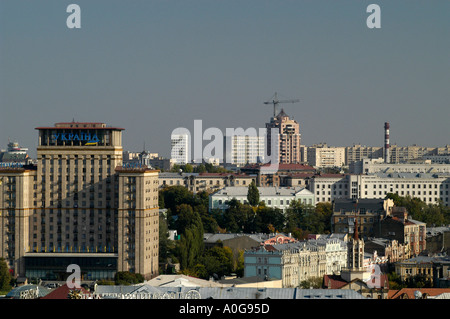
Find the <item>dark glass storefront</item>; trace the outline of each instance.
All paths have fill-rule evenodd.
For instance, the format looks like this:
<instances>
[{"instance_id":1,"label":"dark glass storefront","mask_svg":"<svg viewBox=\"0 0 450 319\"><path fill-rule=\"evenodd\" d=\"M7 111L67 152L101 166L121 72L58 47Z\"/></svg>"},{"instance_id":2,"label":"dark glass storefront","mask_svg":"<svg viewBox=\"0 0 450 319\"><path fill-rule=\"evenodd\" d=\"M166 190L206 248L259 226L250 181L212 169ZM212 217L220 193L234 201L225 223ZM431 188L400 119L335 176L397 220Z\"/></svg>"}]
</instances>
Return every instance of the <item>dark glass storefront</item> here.
<instances>
[{"instance_id":1,"label":"dark glass storefront","mask_svg":"<svg viewBox=\"0 0 450 319\"><path fill-rule=\"evenodd\" d=\"M46 280L65 281L72 271L67 272L67 267L72 264L78 265L81 270L81 280L112 280L117 271L117 254L69 254L43 253L41 254L31 254L25 257L25 261L26 277L29 279L39 279Z\"/></svg>"}]
</instances>

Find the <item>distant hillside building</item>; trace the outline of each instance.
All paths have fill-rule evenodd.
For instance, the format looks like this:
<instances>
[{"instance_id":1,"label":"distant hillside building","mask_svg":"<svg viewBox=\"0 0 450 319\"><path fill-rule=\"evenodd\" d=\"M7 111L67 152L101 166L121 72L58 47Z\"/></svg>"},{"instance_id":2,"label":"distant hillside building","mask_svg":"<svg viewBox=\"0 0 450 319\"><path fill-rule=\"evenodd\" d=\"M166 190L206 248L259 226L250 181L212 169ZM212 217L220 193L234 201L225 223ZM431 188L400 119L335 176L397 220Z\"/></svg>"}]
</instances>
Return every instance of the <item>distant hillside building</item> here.
<instances>
[{"instance_id":1,"label":"distant hillside building","mask_svg":"<svg viewBox=\"0 0 450 319\"><path fill-rule=\"evenodd\" d=\"M28 148L20 147L18 142L13 142L9 141L7 150L0 150L0 167L20 167L29 164L31 160L27 154Z\"/></svg>"}]
</instances>

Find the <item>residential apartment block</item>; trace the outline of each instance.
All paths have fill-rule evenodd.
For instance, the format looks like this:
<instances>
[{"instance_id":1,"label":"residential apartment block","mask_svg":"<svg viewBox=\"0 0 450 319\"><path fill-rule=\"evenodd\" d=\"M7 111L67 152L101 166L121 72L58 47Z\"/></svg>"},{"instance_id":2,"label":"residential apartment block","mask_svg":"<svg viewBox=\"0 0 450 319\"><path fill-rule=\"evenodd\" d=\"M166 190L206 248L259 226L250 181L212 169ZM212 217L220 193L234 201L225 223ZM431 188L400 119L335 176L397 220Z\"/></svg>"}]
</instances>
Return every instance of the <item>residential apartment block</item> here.
<instances>
[{"instance_id":1,"label":"residential apartment block","mask_svg":"<svg viewBox=\"0 0 450 319\"><path fill-rule=\"evenodd\" d=\"M447 174L427 173L376 173L369 175L337 174L328 174L316 175L310 178L308 185L309 190L315 194L316 198L316 202L331 202L338 198L365 199L380 199L385 198L388 193L395 193L402 197L407 196L415 197L420 199L427 203L434 204L442 201L444 205L450 206L450 178Z\"/></svg>"},{"instance_id":2,"label":"residential apartment block","mask_svg":"<svg viewBox=\"0 0 450 319\"><path fill-rule=\"evenodd\" d=\"M346 162L345 151L345 147L331 147L326 144L319 144L308 147L304 147L306 150L306 162L310 165L317 168L325 168L340 167L344 166Z\"/></svg>"},{"instance_id":3,"label":"residential apartment block","mask_svg":"<svg viewBox=\"0 0 450 319\"><path fill-rule=\"evenodd\" d=\"M272 117L270 122L266 123L267 135L267 141L266 145L267 149L267 154L272 155L272 148L274 148L277 153L280 164L301 163L301 154L300 150L301 136L298 122L292 119L282 110L276 117ZM272 147L272 129L275 129L277 134L278 135L273 139L277 141L278 148Z\"/></svg>"},{"instance_id":4,"label":"residential apartment block","mask_svg":"<svg viewBox=\"0 0 450 319\"><path fill-rule=\"evenodd\" d=\"M392 143L389 148L389 163L401 163L417 159L425 158L426 156L443 155L450 154L450 144L443 147L423 147L415 145L401 147ZM354 162L363 160L365 158L371 159L384 158L384 151L383 147L375 147L356 144L349 147L345 147L346 151L346 166Z\"/></svg>"},{"instance_id":5,"label":"residential apartment block","mask_svg":"<svg viewBox=\"0 0 450 319\"><path fill-rule=\"evenodd\" d=\"M406 173L429 174L448 174L450 177L450 164L442 163L432 163L431 160L425 160L421 163L385 163L383 159L364 159L360 161L353 162L350 166L350 173L355 174L368 174L383 173L387 174L392 173Z\"/></svg>"},{"instance_id":6,"label":"residential apartment block","mask_svg":"<svg viewBox=\"0 0 450 319\"><path fill-rule=\"evenodd\" d=\"M171 160L173 164L183 165L190 162L190 143L188 134L171 134Z\"/></svg>"},{"instance_id":7,"label":"residential apartment block","mask_svg":"<svg viewBox=\"0 0 450 319\"><path fill-rule=\"evenodd\" d=\"M224 152L225 156L224 161L225 163L234 165L241 166L249 164L260 163L264 162L265 154L266 136L250 135L232 135L224 137L224 148L225 148Z\"/></svg>"}]
</instances>

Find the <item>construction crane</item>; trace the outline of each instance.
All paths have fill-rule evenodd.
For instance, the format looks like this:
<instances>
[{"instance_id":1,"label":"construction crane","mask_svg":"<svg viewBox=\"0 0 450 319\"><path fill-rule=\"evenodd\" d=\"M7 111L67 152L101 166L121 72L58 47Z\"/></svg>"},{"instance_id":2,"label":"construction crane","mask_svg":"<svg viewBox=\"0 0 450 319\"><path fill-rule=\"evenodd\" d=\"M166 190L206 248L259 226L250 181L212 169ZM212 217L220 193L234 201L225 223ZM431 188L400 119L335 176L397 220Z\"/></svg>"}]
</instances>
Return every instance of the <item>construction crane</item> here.
<instances>
[{"instance_id":1,"label":"construction crane","mask_svg":"<svg viewBox=\"0 0 450 319\"><path fill-rule=\"evenodd\" d=\"M276 106L281 103L294 103L299 102L299 99L283 100L278 100L278 96L276 91L275 93L272 97L272 99L273 100L264 102L264 104L273 104L274 112L273 118L274 117L276 117Z\"/></svg>"}]
</instances>

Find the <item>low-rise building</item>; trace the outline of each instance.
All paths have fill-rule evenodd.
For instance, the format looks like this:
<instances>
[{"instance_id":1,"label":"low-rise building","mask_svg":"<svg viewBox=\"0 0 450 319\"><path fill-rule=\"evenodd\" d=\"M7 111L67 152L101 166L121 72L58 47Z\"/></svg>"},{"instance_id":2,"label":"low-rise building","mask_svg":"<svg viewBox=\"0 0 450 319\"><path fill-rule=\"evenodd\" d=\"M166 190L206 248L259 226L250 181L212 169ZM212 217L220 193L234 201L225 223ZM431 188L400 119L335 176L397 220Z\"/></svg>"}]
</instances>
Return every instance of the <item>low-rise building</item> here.
<instances>
[{"instance_id":1,"label":"low-rise building","mask_svg":"<svg viewBox=\"0 0 450 319\"><path fill-rule=\"evenodd\" d=\"M284 287L296 287L300 286L301 282L314 278L320 278L327 274L338 274L347 264L347 248L345 242L339 239L331 237L324 237L316 239L305 241L284 244L264 245L260 247L244 253L244 276L249 277L256 276L261 278L276 279L281 279Z\"/></svg>"},{"instance_id":2,"label":"low-rise building","mask_svg":"<svg viewBox=\"0 0 450 319\"><path fill-rule=\"evenodd\" d=\"M443 255L436 255L434 256L416 256L412 258L395 263L395 271L402 281L403 281L421 274L424 278L428 281L436 288L449 288L450 268L450 257Z\"/></svg>"},{"instance_id":3,"label":"low-rise building","mask_svg":"<svg viewBox=\"0 0 450 319\"><path fill-rule=\"evenodd\" d=\"M376 228L381 220L391 213L394 203L392 199L361 199L357 200L347 199L335 199L333 203L333 212L331 220L332 228L335 233L345 233L352 234L355 226L355 222L357 221L359 228L359 235L365 238L374 236Z\"/></svg>"},{"instance_id":4,"label":"low-rise building","mask_svg":"<svg viewBox=\"0 0 450 319\"><path fill-rule=\"evenodd\" d=\"M290 175L297 174L303 174L316 173L316 169L310 165L302 164L287 164L281 163L276 166L276 169L272 170L270 164L258 164L248 165L240 169L241 173L256 175L256 184L263 187L268 186L283 186L283 178Z\"/></svg>"},{"instance_id":5,"label":"low-rise building","mask_svg":"<svg viewBox=\"0 0 450 319\"><path fill-rule=\"evenodd\" d=\"M176 186L185 186L190 191L194 193L201 192L201 191L212 192L216 191L228 186L234 187L235 186L241 186L248 187L252 181L256 181L256 176L254 175L231 173L187 173L181 172L177 173L173 172L163 172L159 174L159 187Z\"/></svg>"},{"instance_id":6,"label":"low-rise building","mask_svg":"<svg viewBox=\"0 0 450 319\"><path fill-rule=\"evenodd\" d=\"M311 205L315 206L315 199L313 194L305 188L274 187L258 187L260 195L260 202L262 202L268 207L278 208L284 210L290 207L290 204L295 200L307 205ZM242 203L247 203L248 187L226 187L210 195L209 202L209 209L220 209L224 210L228 208L227 202L233 199L235 199Z\"/></svg>"},{"instance_id":7,"label":"low-rise building","mask_svg":"<svg viewBox=\"0 0 450 319\"><path fill-rule=\"evenodd\" d=\"M409 217L408 213L404 207L394 207L391 214L382 220L380 222L380 226L376 228L375 236L378 237L397 240L401 244L407 244L409 247L409 252L410 256L415 256L426 250L426 224L412 219Z\"/></svg>"},{"instance_id":8,"label":"low-rise building","mask_svg":"<svg viewBox=\"0 0 450 319\"><path fill-rule=\"evenodd\" d=\"M410 248L408 244L403 243L399 243L398 240L393 239L377 238L368 238L365 242L365 252L367 253L376 254L380 256L384 256L388 263L394 263L409 258L410 254Z\"/></svg>"}]
</instances>

